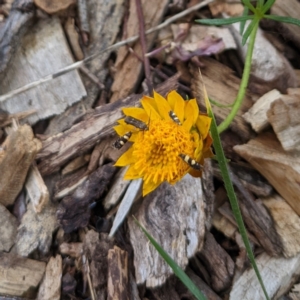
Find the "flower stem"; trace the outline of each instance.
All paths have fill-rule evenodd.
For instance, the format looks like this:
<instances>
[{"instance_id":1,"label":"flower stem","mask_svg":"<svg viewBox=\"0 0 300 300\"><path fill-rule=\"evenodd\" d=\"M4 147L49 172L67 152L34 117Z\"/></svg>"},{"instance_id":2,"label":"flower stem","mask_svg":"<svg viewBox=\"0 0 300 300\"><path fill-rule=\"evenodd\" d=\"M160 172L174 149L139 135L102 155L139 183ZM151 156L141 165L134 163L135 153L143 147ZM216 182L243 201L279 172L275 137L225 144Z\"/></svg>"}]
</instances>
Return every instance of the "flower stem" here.
<instances>
[{"instance_id":1,"label":"flower stem","mask_svg":"<svg viewBox=\"0 0 300 300\"><path fill-rule=\"evenodd\" d=\"M250 75L251 66L252 58L256 35L259 23L257 21L249 37L249 41L248 48L246 56L244 69L242 78L239 90L235 101L231 111L224 121L218 126L218 132L219 134L226 130L229 126L233 120L241 106L243 100L246 92Z\"/></svg>"}]
</instances>

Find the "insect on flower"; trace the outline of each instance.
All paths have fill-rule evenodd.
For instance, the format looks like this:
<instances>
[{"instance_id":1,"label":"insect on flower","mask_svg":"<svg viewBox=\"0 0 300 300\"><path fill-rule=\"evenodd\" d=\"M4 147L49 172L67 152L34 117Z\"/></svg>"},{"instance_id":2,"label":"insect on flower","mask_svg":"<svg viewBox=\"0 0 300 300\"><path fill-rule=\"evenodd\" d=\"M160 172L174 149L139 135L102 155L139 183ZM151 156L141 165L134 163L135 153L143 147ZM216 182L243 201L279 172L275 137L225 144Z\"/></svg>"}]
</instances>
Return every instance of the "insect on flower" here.
<instances>
[{"instance_id":1,"label":"insect on flower","mask_svg":"<svg viewBox=\"0 0 300 300\"><path fill-rule=\"evenodd\" d=\"M170 110L169 115L174 122L181 126L182 125L179 119L176 114L172 111L171 112Z\"/></svg>"},{"instance_id":2,"label":"insect on flower","mask_svg":"<svg viewBox=\"0 0 300 300\"><path fill-rule=\"evenodd\" d=\"M143 122L135 118L130 116L126 116L124 120L126 124L132 125L137 128L143 130L147 130L149 129L146 123Z\"/></svg>"},{"instance_id":3,"label":"insect on flower","mask_svg":"<svg viewBox=\"0 0 300 300\"><path fill-rule=\"evenodd\" d=\"M141 100L141 108L134 107L122 109L126 117L118 121L118 125L114 127L119 136L123 137L129 132L133 133L129 139L133 144L117 161L115 166L129 166L124 178L130 180L141 178L143 179L143 194L144 196L152 191L165 181L174 184L188 173L195 177L201 177L202 173L202 167L205 158L213 157L211 149L212 139L209 133L211 118L200 112L195 98L187 101L186 101L175 91L171 91L165 98L154 91L154 97L144 96Z\"/></svg>"},{"instance_id":4,"label":"insect on flower","mask_svg":"<svg viewBox=\"0 0 300 300\"><path fill-rule=\"evenodd\" d=\"M196 170L201 170L202 166L197 162L195 160L191 158L187 155L183 154L179 154L179 157L184 161L192 168Z\"/></svg>"},{"instance_id":5,"label":"insect on flower","mask_svg":"<svg viewBox=\"0 0 300 300\"><path fill-rule=\"evenodd\" d=\"M135 118L128 116L126 118L125 116L124 122L127 124L132 125L138 129L144 130L148 130L149 129L147 125L143 122ZM132 134L131 130L122 136L117 139L113 145L116 149L121 149L127 142L130 138Z\"/></svg>"},{"instance_id":6,"label":"insect on flower","mask_svg":"<svg viewBox=\"0 0 300 300\"><path fill-rule=\"evenodd\" d=\"M117 149L121 149L127 142L130 138L132 134L132 132L128 131L130 132L125 133L124 135L120 137L114 142L113 147L115 147Z\"/></svg>"}]
</instances>

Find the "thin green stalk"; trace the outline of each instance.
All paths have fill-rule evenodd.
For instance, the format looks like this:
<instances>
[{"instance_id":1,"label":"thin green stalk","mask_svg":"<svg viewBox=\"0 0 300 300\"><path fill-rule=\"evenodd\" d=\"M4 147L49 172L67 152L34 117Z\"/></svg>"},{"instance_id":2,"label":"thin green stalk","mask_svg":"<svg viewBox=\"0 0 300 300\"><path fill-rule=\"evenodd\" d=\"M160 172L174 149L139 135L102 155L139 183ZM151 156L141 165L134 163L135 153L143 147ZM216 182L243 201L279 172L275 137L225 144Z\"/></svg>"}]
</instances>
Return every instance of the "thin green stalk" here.
<instances>
[{"instance_id":1,"label":"thin green stalk","mask_svg":"<svg viewBox=\"0 0 300 300\"><path fill-rule=\"evenodd\" d=\"M224 121L218 126L218 132L219 134L226 130L229 126L233 120L241 106L243 100L246 92L250 75L251 65L252 58L255 41L255 39L259 24L257 21L249 37L249 42L248 47L243 74L238 94L235 101L231 111Z\"/></svg>"}]
</instances>

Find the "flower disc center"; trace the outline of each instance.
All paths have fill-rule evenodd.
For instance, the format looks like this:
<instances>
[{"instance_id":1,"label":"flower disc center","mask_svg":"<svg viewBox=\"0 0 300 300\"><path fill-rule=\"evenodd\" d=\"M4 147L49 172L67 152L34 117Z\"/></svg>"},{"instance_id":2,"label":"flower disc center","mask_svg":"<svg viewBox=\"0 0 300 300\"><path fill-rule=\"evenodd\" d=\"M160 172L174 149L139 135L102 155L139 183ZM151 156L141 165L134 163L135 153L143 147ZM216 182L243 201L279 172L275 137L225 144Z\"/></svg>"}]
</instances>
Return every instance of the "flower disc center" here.
<instances>
[{"instance_id":1,"label":"flower disc center","mask_svg":"<svg viewBox=\"0 0 300 300\"><path fill-rule=\"evenodd\" d=\"M188 171L189 167L178 155L182 153L193 157L194 146L193 137L184 127L177 124L171 120L152 120L149 125L149 130L145 131L140 131L136 140L133 146L133 155L137 158L136 169L146 182L152 179L154 182L161 181L167 181L171 183L174 183L180 179Z\"/></svg>"}]
</instances>

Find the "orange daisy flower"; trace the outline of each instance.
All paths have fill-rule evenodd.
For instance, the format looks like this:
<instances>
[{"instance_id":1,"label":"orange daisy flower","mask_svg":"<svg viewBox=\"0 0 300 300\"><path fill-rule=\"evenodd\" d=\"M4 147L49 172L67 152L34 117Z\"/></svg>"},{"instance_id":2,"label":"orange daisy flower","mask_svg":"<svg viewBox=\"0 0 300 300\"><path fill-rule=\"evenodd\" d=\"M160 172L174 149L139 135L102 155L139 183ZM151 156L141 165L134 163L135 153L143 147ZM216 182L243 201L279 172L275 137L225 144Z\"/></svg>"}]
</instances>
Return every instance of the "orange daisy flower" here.
<instances>
[{"instance_id":1,"label":"orange daisy flower","mask_svg":"<svg viewBox=\"0 0 300 300\"><path fill-rule=\"evenodd\" d=\"M133 144L117 161L114 165L119 167L129 166L124 179L131 180L141 178L143 179L143 197L166 181L173 185L188 173L195 177L201 177L202 173L201 167L205 159L213 156L211 149L212 139L209 133L211 118L204 114L199 112L197 103L195 99L185 101L176 91L172 91L168 94L166 99L154 91L154 98L144 96L141 100L142 108L133 107L122 109L126 117L118 121L119 125L114 127L115 131L121 136L126 136Z\"/></svg>"}]
</instances>

